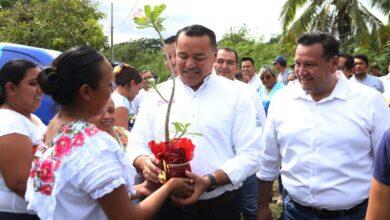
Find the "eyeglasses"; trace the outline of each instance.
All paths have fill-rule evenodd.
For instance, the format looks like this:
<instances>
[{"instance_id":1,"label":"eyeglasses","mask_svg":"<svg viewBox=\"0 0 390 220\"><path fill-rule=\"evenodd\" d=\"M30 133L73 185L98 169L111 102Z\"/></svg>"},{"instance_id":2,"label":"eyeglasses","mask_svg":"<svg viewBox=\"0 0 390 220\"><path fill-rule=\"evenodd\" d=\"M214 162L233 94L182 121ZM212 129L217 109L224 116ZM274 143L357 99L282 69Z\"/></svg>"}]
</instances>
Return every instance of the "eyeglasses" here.
<instances>
[{"instance_id":1,"label":"eyeglasses","mask_svg":"<svg viewBox=\"0 0 390 220\"><path fill-rule=\"evenodd\" d=\"M267 80L271 79L272 76L270 75L264 75L266 76L262 76L259 78L263 81L266 79Z\"/></svg>"},{"instance_id":2,"label":"eyeglasses","mask_svg":"<svg viewBox=\"0 0 390 220\"><path fill-rule=\"evenodd\" d=\"M304 69L310 72L315 70L318 66L318 65L310 63L295 63L294 68L295 70L300 71L302 70L300 69Z\"/></svg>"}]
</instances>

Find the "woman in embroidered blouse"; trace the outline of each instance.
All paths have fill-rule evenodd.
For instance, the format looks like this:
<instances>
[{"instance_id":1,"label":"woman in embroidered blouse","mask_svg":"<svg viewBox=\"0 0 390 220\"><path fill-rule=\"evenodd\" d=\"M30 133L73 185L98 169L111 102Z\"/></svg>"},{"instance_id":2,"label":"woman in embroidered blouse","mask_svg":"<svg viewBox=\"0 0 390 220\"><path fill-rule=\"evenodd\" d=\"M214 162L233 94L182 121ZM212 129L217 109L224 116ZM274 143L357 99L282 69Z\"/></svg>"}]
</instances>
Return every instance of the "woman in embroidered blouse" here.
<instances>
[{"instance_id":1,"label":"woman in embroidered blouse","mask_svg":"<svg viewBox=\"0 0 390 220\"><path fill-rule=\"evenodd\" d=\"M39 74L38 81L44 92L50 95L61 107L60 112L56 115L48 126L48 130L45 141L48 146L40 149L36 152L27 185L26 198L29 202L28 208L37 212L38 216L42 219L144 219L151 218L168 196L184 193L191 193L193 189L189 179L175 178L169 181L144 200L138 205L132 205L129 194L133 197L149 194L150 190L146 183L137 187L135 192L131 190L135 170L116 141L105 132L101 131L94 125L88 122L92 117L101 113L112 91L112 82L113 75L110 63L95 50L87 46L81 46L70 49L62 54L53 62L53 66L44 70Z\"/></svg>"},{"instance_id":2,"label":"woman in embroidered blouse","mask_svg":"<svg viewBox=\"0 0 390 220\"><path fill-rule=\"evenodd\" d=\"M114 126L115 119L114 116L115 110L115 106L113 100L110 98L104 108L102 113L92 118L91 122L97 126L100 130L105 131L113 137L114 137L116 141L117 141L124 151L126 151L127 144L129 135L129 133L125 128L117 126Z\"/></svg>"},{"instance_id":3,"label":"woman in embroidered blouse","mask_svg":"<svg viewBox=\"0 0 390 220\"><path fill-rule=\"evenodd\" d=\"M126 129L130 130L133 125L134 121L133 117L136 112L135 108L131 103L137 95L142 87L142 78L139 72L133 67L127 64L123 63L114 68L114 80L117 87L111 96L114 102L116 110L115 111L115 125L126 128Z\"/></svg>"},{"instance_id":4,"label":"woman in embroidered blouse","mask_svg":"<svg viewBox=\"0 0 390 220\"><path fill-rule=\"evenodd\" d=\"M27 210L27 204L24 199L28 176L33 158L33 152L42 142L43 136L46 128L39 118L32 113L40 106L43 94L37 82L37 77L40 71L36 64L25 60L12 60L5 64L0 71L0 138L0 219L38 219L36 215L32 212Z\"/></svg>"},{"instance_id":5,"label":"woman in embroidered blouse","mask_svg":"<svg viewBox=\"0 0 390 220\"><path fill-rule=\"evenodd\" d=\"M260 70L260 78L262 82L263 85L259 88L258 92L262 101L266 113L267 115L268 108L273 95L280 89L284 87L283 83L277 81L276 73L274 68L270 65L263 65Z\"/></svg>"}]
</instances>

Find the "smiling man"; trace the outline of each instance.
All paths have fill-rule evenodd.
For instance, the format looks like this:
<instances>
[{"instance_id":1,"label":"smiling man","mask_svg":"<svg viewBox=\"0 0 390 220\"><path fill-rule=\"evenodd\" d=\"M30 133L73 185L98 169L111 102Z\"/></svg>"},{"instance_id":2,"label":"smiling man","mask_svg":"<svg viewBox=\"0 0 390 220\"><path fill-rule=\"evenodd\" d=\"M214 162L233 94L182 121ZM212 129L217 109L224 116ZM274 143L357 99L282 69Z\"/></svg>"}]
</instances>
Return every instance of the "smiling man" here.
<instances>
[{"instance_id":1,"label":"smiling man","mask_svg":"<svg viewBox=\"0 0 390 220\"><path fill-rule=\"evenodd\" d=\"M199 25L192 25L179 30L176 36L176 68L179 76L176 82L175 96L170 117L170 122L190 123L189 132L202 134L202 136L188 136L196 146L193 159L190 163L192 171L191 178L195 179L194 193L185 199L174 198L176 205L169 201L162 207L155 219L225 219L240 220L240 204L238 194L238 189L246 178L254 174L257 168L260 149L260 132L255 132L256 126L255 109L249 95L240 91L231 80L226 79L211 73L217 55L215 33L206 27ZM159 182L157 177L161 170L157 168L158 161L150 157L151 152L148 146L149 141L153 140L160 141L164 140L164 126L167 104L156 92L152 92L146 97L140 110L136 124L130 136L128 145L132 150L128 154L135 167L142 171L146 179L153 182ZM173 79L159 86L160 93L165 97L169 97ZM170 130L174 130L172 125Z\"/></svg>"},{"instance_id":2,"label":"smiling man","mask_svg":"<svg viewBox=\"0 0 390 220\"><path fill-rule=\"evenodd\" d=\"M260 158L260 168L257 174L260 180L258 203L260 219L266 219L270 217L270 212L267 197L272 188L272 181L277 178L280 171L284 188L284 219L363 219L365 216L373 168L374 155L384 132L390 125L390 114L389 110L380 94L374 90L358 83L351 82L341 75L336 73L338 62L339 45L337 40L329 34L321 32L308 32L299 37L295 57L295 72L300 82L287 87L274 96L269 109L263 137L264 150ZM285 114L285 109L289 109L289 114Z\"/></svg>"}]
</instances>

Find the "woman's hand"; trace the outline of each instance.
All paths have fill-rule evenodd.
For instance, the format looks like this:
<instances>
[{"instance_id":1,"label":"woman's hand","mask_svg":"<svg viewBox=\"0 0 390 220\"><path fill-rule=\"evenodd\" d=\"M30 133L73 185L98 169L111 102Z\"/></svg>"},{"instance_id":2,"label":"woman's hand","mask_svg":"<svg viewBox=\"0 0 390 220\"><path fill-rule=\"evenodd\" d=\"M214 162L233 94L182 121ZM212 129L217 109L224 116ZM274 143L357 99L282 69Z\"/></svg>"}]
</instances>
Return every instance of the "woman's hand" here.
<instances>
[{"instance_id":1,"label":"woman's hand","mask_svg":"<svg viewBox=\"0 0 390 220\"><path fill-rule=\"evenodd\" d=\"M164 184L168 186L170 190L170 194L174 196L182 198L190 196L193 192L194 188L193 184L193 180L186 178L171 178Z\"/></svg>"}]
</instances>

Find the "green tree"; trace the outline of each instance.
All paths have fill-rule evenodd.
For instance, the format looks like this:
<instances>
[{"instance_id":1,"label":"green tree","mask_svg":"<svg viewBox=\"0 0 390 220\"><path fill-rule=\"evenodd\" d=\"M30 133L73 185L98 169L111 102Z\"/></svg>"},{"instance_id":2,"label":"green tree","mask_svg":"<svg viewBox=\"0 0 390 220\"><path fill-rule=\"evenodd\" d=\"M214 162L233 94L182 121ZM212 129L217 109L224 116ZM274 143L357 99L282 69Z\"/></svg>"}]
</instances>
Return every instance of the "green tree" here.
<instances>
[{"instance_id":1,"label":"green tree","mask_svg":"<svg viewBox=\"0 0 390 220\"><path fill-rule=\"evenodd\" d=\"M346 48L348 42L353 36L355 41L359 45L368 45L370 40L370 27L374 27L376 32L383 24L373 13L358 0L329 0L325 1L317 0L287 0L282 9L280 17L281 17L283 28L283 41L293 41L301 34L307 31L314 30L319 30L329 32L334 34L340 38L341 48ZM370 0L372 7L378 7L386 15L390 15L390 0ZM304 6L304 10L301 16L295 20L297 10Z\"/></svg>"},{"instance_id":2,"label":"green tree","mask_svg":"<svg viewBox=\"0 0 390 220\"><path fill-rule=\"evenodd\" d=\"M99 20L103 18L104 14L98 11L96 2L88 0L52 0L48 1L38 0L30 0L27 5L24 1L14 1L11 5L0 10L0 41L22 44L53 49L62 51L77 45L86 44L99 50L107 46L107 39L104 35L102 26L99 24Z\"/></svg>"}]
</instances>

